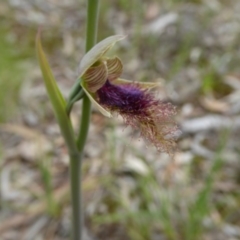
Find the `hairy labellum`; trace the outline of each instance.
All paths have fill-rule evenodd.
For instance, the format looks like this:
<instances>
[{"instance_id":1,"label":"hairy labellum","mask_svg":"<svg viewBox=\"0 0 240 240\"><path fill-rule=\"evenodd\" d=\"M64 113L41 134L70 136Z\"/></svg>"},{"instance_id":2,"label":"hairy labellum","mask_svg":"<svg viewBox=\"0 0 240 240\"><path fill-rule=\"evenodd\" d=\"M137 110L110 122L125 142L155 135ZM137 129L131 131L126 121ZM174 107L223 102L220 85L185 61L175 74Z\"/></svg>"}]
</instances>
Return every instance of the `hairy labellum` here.
<instances>
[{"instance_id":1,"label":"hairy labellum","mask_svg":"<svg viewBox=\"0 0 240 240\"><path fill-rule=\"evenodd\" d=\"M105 57L105 53L117 42L124 38L123 36L116 35L103 40L90 50L83 58L80 64L79 77L82 80L81 85L84 91L90 100L99 110L104 116L111 117L113 113L121 114L127 125L140 130L142 136L147 139L156 146L159 151L172 152L175 148L175 135L177 128L173 120L176 110L171 104L162 102L156 98L149 90L158 86L158 83L145 82L137 83L124 79L120 78L123 69L123 65L121 61L118 57L109 58Z\"/></svg>"},{"instance_id":2,"label":"hairy labellum","mask_svg":"<svg viewBox=\"0 0 240 240\"><path fill-rule=\"evenodd\" d=\"M168 103L164 103L159 100L155 98L153 94L146 90L141 89L140 85L136 83L127 84L119 85L115 85L108 80L107 80L105 84L97 91L98 103L111 112L115 112L121 115L127 124L135 128L140 129L141 135L147 139L155 145L159 151L172 152L175 148L175 140L173 135L176 131L175 123L172 118L176 113L175 109L172 105Z\"/></svg>"}]
</instances>

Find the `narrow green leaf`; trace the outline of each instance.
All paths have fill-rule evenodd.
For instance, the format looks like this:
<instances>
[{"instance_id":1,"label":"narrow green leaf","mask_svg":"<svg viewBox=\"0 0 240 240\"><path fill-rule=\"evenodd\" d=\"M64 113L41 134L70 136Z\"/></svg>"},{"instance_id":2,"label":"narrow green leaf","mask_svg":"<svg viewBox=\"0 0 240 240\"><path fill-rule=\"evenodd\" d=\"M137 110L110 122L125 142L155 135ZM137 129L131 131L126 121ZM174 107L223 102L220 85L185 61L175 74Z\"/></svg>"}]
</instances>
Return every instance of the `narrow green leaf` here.
<instances>
[{"instance_id":1,"label":"narrow green leaf","mask_svg":"<svg viewBox=\"0 0 240 240\"><path fill-rule=\"evenodd\" d=\"M77 149L71 123L66 112L66 102L61 93L58 87L49 65L46 57L42 48L40 36L40 31L39 31L36 38L36 45L37 55L42 73L46 89L50 100L54 109L55 115L57 119L63 136L68 146L70 152L75 153L73 152L77 152Z\"/></svg>"},{"instance_id":2,"label":"narrow green leaf","mask_svg":"<svg viewBox=\"0 0 240 240\"><path fill-rule=\"evenodd\" d=\"M36 42L37 54L43 77L48 94L49 97L54 107L54 109L59 108L59 106L62 106L63 110L66 105L66 103L57 85L54 77L50 68L47 60L43 50L42 48L40 36L40 30L37 35Z\"/></svg>"}]
</instances>

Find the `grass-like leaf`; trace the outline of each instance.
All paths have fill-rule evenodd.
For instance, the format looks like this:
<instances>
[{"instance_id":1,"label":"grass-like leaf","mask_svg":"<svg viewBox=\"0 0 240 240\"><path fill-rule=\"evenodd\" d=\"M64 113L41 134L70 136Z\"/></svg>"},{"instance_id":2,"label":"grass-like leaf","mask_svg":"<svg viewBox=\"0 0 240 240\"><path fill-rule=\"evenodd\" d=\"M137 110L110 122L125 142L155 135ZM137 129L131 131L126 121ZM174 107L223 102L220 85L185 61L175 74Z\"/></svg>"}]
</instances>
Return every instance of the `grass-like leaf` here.
<instances>
[{"instance_id":1,"label":"grass-like leaf","mask_svg":"<svg viewBox=\"0 0 240 240\"><path fill-rule=\"evenodd\" d=\"M42 48L40 36L40 31L39 31L36 38L36 45L37 55L42 73L46 89L50 100L54 109L55 115L58 121L63 136L67 144L70 151L74 154L77 150L74 137L72 126L69 118L66 112L66 102L58 87L55 79L52 73L51 69L49 65L46 57Z\"/></svg>"}]
</instances>

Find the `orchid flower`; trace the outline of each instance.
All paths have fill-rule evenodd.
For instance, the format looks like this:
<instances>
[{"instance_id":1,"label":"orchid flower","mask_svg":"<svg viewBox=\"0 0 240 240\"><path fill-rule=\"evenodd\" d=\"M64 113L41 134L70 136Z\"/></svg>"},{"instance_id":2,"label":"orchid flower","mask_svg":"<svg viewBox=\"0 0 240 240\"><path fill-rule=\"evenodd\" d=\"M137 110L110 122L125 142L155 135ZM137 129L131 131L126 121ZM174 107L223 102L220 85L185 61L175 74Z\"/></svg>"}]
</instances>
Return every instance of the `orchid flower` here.
<instances>
[{"instance_id":1,"label":"orchid flower","mask_svg":"<svg viewBox=\"0 0 240 240\"><path fill-rule=\"evenodd\" d=\"M118 41L123 39L125 36L115 35L107 38L97 44L85 55L80 63L79 70L79 77L81 80L81 86L91 101L99 110L102 114L108 117L111 117L113 113L121 115L127 125L140 130L141 136L153 143L159 151L168 152L168 153L175 149L175 134L177 128L173 119L173 117L176 113L175 107L169 103L165 103L157 99L150 90L159 85L155 83L139 82L131 81L120 78L123 68L121 60L117 57L109 58L105 56L106 52Z\"/></svg>"}]
</instances>

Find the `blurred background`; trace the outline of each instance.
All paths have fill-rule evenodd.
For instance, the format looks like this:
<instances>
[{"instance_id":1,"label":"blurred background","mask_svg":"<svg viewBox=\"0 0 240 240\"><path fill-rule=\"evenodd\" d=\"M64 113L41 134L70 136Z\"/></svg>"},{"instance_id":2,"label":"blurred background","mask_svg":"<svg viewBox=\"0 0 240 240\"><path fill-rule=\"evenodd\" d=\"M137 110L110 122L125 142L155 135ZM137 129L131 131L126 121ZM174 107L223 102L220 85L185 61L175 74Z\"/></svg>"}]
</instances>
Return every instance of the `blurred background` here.
<instances>
[{"instance_id":1,"label":"blurred background","mask_svg":"<svg viewBox=\"0 0 240 240\"><path fill-rule=\"evenodd\" d=\"M157 94L161 99L172 102L178 109L176 120L182 132L178 142L178 151L171 155L157 152L155 148L139 138L139 134L126 127L121 118L107 119L94 109L83 165L83 181L85 218L88 235L83 239L122 240L240 240L240 71L239 67L240 57L240 0L119 0L107 1L101 0L98 41L115 34L127 34L128 38L120 42L109 54L120 56L124 65L124 78L136 81L161 81L162 85ZM42 26L42 42L55 76L61 89L66 97L77 76L78 65L84 53L85 35L86 3L82 0L9 0L0 2L0 170L0 240L69 240L70 226L70 213L68 181L68 158L66 148L53 115L53 111L46 94L35 53L35 38L38 27ZM71 116L76 130L82 104L77 103Z\"/></svg>"}]
</instances>

